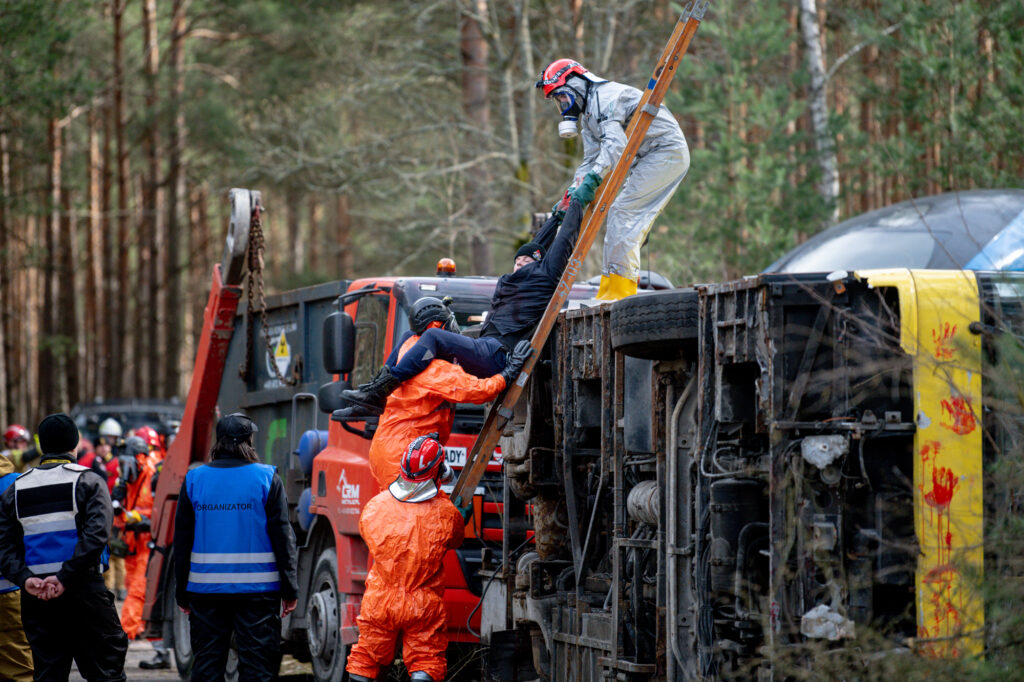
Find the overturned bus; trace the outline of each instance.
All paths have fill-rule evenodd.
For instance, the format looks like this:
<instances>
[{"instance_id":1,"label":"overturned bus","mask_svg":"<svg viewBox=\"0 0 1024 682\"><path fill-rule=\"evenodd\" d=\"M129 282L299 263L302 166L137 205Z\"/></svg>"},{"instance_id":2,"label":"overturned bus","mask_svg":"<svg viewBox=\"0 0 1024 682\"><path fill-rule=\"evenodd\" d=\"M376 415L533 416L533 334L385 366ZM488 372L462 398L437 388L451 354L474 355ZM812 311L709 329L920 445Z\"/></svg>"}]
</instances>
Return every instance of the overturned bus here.
<instances>
[{"instance_id":1,"label":"overturned bus","mask_svg":"<svg viewBox=\"0 0 1024 682\"><path fill-rule=\"evenodd\" d=\"M988 512L1001 502L984 470L1019 443L1019 400L1005 400L1002 366L1018 346L1024 278L1011 274L897 269L823 275L769 274L732 282L643 294L602 306L563 311L501 444L506 476L502 547L483 554L482 631L489 680L684 680L729 677L768 679L781 673L784 660L800 666L809 647L838 648L872 633L872 648L945 657L981 655L985 647L985 611L980 582L995 560L983 552Z\"/></svg>"}]
</instances>

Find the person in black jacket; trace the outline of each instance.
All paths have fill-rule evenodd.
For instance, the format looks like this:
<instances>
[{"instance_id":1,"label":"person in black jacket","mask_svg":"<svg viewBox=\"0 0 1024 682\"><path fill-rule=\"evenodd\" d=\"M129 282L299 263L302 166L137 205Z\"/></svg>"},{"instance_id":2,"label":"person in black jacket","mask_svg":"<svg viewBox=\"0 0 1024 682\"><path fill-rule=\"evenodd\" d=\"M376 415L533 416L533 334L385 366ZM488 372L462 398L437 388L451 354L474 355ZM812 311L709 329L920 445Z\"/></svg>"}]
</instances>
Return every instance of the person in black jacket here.
<instances>
[{"instance_id":1,"label":"person in black jacket","mask_svg":"<svg viewBox=\"0 0 1024 682\"><path fill-rule=\"evenodd\" d=\"M381 415L388 395L403 382L420 373L435 359L458 362L465 371L480 378L486 378L502 372L512 354L529 355L529 345L520 343L529 339L554 294L576 242L582 218L584 204L593 198L592 191L587 197L573 196L565 212L556 211L540 230L533 241L521 247L516 254L513 271L499 277L479 339L440 329L429 329L395 364L386 364L370 382L352 390L343 391L340 397L352 405L346 413L350 417Z\"/></svg>"},{"instance_id":2,"label":"person in black jacket","mask_svg":"<svg viewBox=\"0 0 1024 682\"><path fill-rule=\"evenodd\" d=\"M276 675L280 661L281 618L295 609L297 597L297 553L295 537L288 520L286 499L283 485L273 466L260 464L252 444L253 434L258 431L255 422L238 412L219 420L210 462L188 472L178 498L173 546L175 556L176 600L180 608L189 615L191 647L195 658L190 678L195 682L223 680L233 631L238 649L240 680L270 680Z\"/></svg>"},{"instance_id":3,"label":"person in black jacket","mask_svg":"<svg viewBox=\"0 0 1024 682\"><path fill-rule=\"evenodd\" d=\"M19 477L0 497L0 573L22 589L22 622L33 653L35 681L68 680L72 658L86 680L125 680L124 663L129 641L120 625L112 594L102 581L113 514L107 484L91 470L74 463L79 434L74 422L65 413L44 417L37 431L42 456L39 465Z\"/></svg>"}]
</instances>

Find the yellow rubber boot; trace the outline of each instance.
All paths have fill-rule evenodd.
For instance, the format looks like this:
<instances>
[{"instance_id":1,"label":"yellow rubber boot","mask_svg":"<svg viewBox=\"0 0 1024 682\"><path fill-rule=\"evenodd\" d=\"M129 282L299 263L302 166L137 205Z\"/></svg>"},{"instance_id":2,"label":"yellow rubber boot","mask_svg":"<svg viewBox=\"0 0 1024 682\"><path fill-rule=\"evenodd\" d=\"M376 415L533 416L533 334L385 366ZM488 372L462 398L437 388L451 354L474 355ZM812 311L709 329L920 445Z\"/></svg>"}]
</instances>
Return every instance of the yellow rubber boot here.
<instances>
[{"instance_id":1,"label":"yellow rubber boot","mask_svg":"<svg viewBox=\"0 0 1024 682\"><path fill-rule=\"evenodd\" d=\"M628 279L615 274L602 275L599 286L599 290L596 296L597 300L618 300L633 295L637 292L637 281Z\"/></svg>"}]
</instances>

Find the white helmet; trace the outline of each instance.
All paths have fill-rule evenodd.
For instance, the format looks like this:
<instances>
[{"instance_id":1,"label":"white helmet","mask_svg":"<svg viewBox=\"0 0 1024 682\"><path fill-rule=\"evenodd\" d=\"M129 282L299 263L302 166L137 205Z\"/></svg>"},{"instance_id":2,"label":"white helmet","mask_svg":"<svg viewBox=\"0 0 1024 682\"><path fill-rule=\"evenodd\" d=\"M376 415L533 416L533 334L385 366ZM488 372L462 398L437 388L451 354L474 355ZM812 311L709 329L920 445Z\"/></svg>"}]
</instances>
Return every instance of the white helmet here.
<instances>
[{"instance_id":1,"label":"white helmet","mask_svg":"<svg viewBox=\"0 0 1024 682\"><path fill-rule=\"evenodd\" d=\"M123 430L118 421L113 418L107 418L99 425L98 434L101 436L119 438L123 436Z\"/></svg>"}]
</instances>

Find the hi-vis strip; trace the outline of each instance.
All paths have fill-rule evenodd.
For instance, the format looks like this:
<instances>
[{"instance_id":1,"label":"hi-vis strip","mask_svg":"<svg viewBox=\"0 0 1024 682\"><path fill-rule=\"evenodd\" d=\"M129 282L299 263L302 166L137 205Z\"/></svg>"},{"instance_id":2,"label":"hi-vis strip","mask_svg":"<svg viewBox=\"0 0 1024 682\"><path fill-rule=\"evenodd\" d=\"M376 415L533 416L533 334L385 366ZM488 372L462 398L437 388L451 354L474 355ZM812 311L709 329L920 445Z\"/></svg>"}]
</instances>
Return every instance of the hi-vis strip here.
<instances>
[{"instance_id":1,"label":"hi-vis strip","mask_svg":"<svg viewBox=\"0 0 1024 682\"><path fill-rule=\"evenodd\" d=\"M983 654L984 609L979 587L983 569L983 500L981 338L969 331L970 322L979 320L980 311L977 281L972 271L924 271L890 270L857 273L875 287L893 286L899 291L902 347L913 359L915 421L917 426L914 441L914 503L915 529L920 548L915 584L918 643L921 651L934 656L949 657Z\"/></svg>"}]
</instances>

